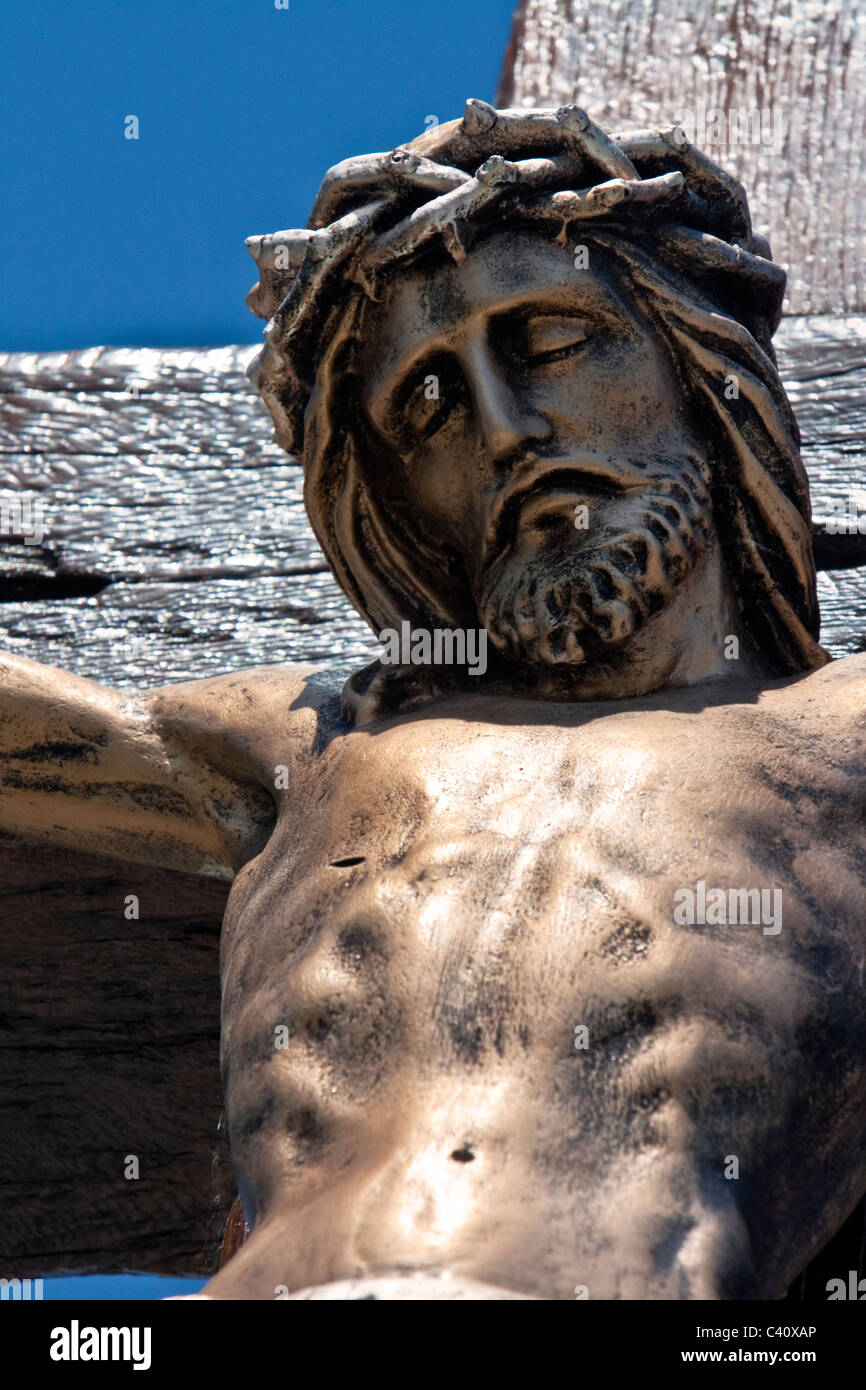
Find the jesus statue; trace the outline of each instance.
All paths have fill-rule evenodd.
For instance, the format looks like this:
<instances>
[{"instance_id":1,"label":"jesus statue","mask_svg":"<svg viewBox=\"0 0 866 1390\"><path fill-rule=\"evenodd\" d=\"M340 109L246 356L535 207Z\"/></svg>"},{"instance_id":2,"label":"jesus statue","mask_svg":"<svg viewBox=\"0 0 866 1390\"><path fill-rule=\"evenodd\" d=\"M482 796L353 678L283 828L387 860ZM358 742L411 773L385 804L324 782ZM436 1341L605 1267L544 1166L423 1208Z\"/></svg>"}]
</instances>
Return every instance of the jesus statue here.
<instances>
[{"instance_id":1,"label":"jesus statue","mask_svg":"<svg viewBox=\"0 0 866 1390\"><path fill-rule=\"evenodd\" d=\"M303 465L309 520L337 582L383 645L365 670L275 665L128 695L11 655L0 657L0 829L69 847L233 880L222 936L222 1069L232 1153L249 1238L204 1290L213 1299L771 1299L781 1297L866 1191L866 654L832 662L820 645L807 476L772 348L786 277L752 227L744 189L674 129L607 133L578 108L501 111L471 100L464 115L391 152L347 160L327 173L307 227L249 239L260 276L250 306L269 323L252 374L284 447Z\"/></svg>"}]
</instances>

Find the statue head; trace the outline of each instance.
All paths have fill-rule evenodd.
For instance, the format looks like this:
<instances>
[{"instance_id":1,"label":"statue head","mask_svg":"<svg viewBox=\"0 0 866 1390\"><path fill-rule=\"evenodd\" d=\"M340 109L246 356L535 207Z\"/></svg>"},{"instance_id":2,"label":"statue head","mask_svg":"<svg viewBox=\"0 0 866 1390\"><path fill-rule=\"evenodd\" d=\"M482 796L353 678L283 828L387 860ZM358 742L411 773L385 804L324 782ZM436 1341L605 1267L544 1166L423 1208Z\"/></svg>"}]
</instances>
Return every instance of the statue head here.
<instances>
[{"instance_id":1,"label":"statue head","mask_svg":"<svg viewBox=\"0 0 866 1390\"><path fill-rule=\"evenodd\" d=\"M779 319L786 276L752 228L743 188L674 130L608 135L575 106L553 111L501 111L469 101L465 116L389 153L347 160L327 173L307 229L249 239L261 275L247 302L268 321L265 346L250 372L273 417L278 441L305 465L305 502L315 532L340 586L377 632L407 620L417 629L484 627L514 678L576 699L632 693L711 675L727 634L743 641L752 668L776 678L821 665L807 479L798 454L798 430L778 376L771 340Z\"/></svg>"}]
</instances>

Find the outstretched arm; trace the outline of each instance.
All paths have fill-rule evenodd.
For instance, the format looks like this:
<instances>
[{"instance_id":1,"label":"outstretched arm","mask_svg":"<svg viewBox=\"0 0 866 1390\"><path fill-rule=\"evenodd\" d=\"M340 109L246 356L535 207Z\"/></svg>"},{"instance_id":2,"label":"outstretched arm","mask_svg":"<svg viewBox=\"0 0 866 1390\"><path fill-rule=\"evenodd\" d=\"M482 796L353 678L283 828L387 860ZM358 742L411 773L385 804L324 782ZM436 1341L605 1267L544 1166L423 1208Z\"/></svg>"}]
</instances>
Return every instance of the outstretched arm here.
<instances>
[{"instance_id":1,"label":"outstretched arm","mask_svg":"<svg viewBox=\"0 0 866 1390\"><path fill-rule=\"evenodd\" d=\"M263 847L274 821L273 802L231 725L238 701L236 682L226 678L224 698L220 698L221 681L204 681L166 689L146 697L109 690L91 681L8 654L0 654L0 829L92 852L228 878Z\"/></svg>"}]
</instances>

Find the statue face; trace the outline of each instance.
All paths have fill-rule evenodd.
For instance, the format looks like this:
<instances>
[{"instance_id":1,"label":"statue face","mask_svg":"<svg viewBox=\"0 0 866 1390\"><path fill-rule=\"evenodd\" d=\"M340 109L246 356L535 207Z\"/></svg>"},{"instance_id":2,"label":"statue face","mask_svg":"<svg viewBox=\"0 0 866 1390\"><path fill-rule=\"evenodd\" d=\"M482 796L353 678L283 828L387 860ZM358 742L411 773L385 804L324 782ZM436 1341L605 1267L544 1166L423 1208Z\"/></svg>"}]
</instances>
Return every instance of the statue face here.
<instances>
[{"instance_id":1,"label":"statue face","mask_svg":"<svg viewBox=\"0 0 866 1390\"><path fill-rule=\"evenodd\" d=\"M371 313L362 368L367 410L383 447L376 486L401 508L414 513L424 534L461 555L480 619L499 648L530 665L580 663L623 644L672 598L706 547L711 524L707 464L687 418L685 402L667 353L595 248L589 249L589 268L576 270L573 251L530 229L514 228L487 235L463 262L427 262L395 274Z\"/></svg>"}]
</instances>

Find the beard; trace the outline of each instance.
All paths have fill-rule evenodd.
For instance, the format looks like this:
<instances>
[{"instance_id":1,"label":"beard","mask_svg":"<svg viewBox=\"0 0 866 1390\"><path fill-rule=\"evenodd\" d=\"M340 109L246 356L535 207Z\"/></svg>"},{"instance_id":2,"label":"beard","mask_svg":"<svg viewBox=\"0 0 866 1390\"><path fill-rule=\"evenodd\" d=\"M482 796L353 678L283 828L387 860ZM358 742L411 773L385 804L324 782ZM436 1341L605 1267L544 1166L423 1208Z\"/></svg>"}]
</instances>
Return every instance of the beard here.
<instances>
[{"instance_id":1,"label":"beard","mask_svg":"<svg viewBox=\"0 0 866 1390\"><path fill-rule=\"evenodd\" d=\"M531 498L517 499L511 515L514 535L482 572L477 602L480 618L496 648L511 659L533 667L579 665L607 654L612 656L667 604L709 546L712 510L707 463L692 453L677 459L658 460L644 472L645 484L626 493L582 493L578 483L564 505L586 504L590 526L583 532L560 511L555 531L525 530L519 522ZM535 488L532 501L545 497ZM568 477L560 465L555 472Z\"/></svg>"}]
</instances>

